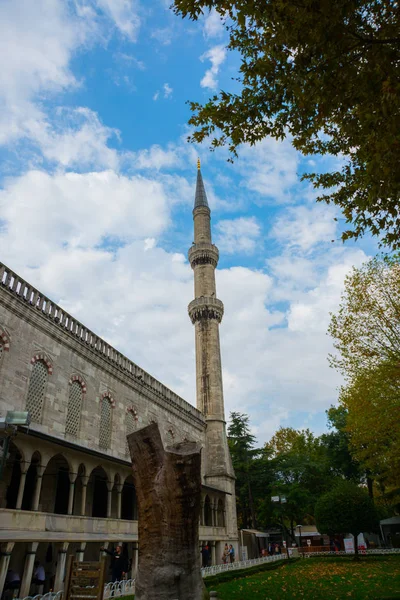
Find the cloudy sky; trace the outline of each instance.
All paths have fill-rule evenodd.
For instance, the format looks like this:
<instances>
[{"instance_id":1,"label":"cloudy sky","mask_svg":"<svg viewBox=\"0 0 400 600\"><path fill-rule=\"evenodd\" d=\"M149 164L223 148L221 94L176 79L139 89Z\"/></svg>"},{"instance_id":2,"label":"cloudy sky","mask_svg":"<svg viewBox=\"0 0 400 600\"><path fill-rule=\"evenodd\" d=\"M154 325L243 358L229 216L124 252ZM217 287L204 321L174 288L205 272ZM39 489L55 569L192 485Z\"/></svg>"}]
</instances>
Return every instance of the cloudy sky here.
<instances>
[{"instance_id":1,"label":"cloudy sky","mask_svg":"<svg viewBox=\"0 0 400 600\"><path fill-rule=\"evenodd\" d=\"M219 89L231 89L239 60L224 49L225 32L215 13L208 14L196 24L180 20L169 9L170 0L1 0L0 7L0 259L189 402L195 403L194 331L187 315L187 305L193 297L193 276L186 257L192 238L192 211L198 154L212 211L213 235L221 256L217 277L218 295L226 306L221 335L226 412L237 410L248 413L259 442L267 440L279 426L309 427L319 434L325 427L325 411L336 399L340 377L328 367L327 357L332 345L326 333L330 312L337 308L346 272L377 250L368 240L356 245L339 242L341 220L334 208L316 204L313 189L298 179L303 171L330 168L326 159L304 159L289 144L266 140L254 148L242 148L240 159L231 165L224 150L211 154L207 148L187 144L189 110L186 100L204 101Z\"/></svg>"}]
</instances>

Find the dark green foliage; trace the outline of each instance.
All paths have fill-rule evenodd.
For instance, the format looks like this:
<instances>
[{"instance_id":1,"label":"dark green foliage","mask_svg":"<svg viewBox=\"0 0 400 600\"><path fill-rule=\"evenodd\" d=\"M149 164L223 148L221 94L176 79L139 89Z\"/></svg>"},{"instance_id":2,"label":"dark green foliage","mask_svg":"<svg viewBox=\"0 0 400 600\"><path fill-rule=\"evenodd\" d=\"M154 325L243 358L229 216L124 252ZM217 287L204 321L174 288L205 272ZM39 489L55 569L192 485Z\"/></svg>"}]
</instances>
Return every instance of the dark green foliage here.
<instances>
[{"instance_id":1,"label":"dark green foliage","mask_svg":"<svg viewBox=\"0 0 400 600\"><path fill-rule=\"evenodd\" d=\"M342 210L349 227L342 235L342 239L357 238L369 231L374 235L382 235L382 243L395 248L400 248L400 171L398 167L400 160L400 13L397 3L389 0L259 0L175 0L173 6L176 13L194 20L213 7L225 22L229 33L229 49L238 53L241 59L236 93L222 91L203 105L196 102L189 103L193 114L189 122L196 129L191 139L197 142L210 138L212 148L228 144L232 154L236 155L238 147L244 143L252 145L266 137L282 139L289 135L295 148L304 154L327 154L341 159L332 165L330 172L305 175L322 191L319 200L338 205Z\"/></svg>"},{"instance_id":2,"label":"dark green foliage","mask_svg":"<svg viewBox=\"0 0 400 600\"><path fill-rule=\"evenodd\" d=\"M315 517L317 526L320 533L324 533L330 535L352 533L356 541L359 533L373 531L377 529L378 521L378 517L376 509L366 490L349 481L342 480L334 488L319 498L316 504L315 511ZM357 543L355 543L356 553L357 555Z\"/></svg>"},{"instance_id":3,"label":"dark green foliage","mask_svg":"<svg viewBox=\"0 0 400 600\"><path fill-rule=\"evenodd\" d=\"M365 478L365 469L352 457L349 447L349 434L346 429L348 412L343 406L336 407L332 406L326 413L328 418L328 426L331 431L326 434L322 434L320 438L322 445L325 447L329 464L333 472L339 476L343 476L347 479L358 482Z\"/></svg>"}]
</instances>

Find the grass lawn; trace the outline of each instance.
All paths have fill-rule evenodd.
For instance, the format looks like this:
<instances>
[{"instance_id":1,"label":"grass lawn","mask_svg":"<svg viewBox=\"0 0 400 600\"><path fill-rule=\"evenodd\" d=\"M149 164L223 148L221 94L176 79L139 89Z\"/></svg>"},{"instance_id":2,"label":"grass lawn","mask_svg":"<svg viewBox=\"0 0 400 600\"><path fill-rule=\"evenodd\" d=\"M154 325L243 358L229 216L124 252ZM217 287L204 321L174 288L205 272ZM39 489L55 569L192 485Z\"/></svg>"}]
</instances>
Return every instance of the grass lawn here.
<instances>
[{"instance_id":1,"label":"grass lawn","mask_svg":"<svg viewBox=\"0 0 400 600\"><path fill-rule=\"evenodd\" d=\"M365 557L357 563L346 557L341 558L303 559L290 564L286 564L275 570L256 574L213 586L209 589L216 589L218 593L218 600L292 600L302 598L306 598L310 600L341 600L349 598L366 600L389 599L400 599L400 556Z\"/></svg>"}]
</instances>

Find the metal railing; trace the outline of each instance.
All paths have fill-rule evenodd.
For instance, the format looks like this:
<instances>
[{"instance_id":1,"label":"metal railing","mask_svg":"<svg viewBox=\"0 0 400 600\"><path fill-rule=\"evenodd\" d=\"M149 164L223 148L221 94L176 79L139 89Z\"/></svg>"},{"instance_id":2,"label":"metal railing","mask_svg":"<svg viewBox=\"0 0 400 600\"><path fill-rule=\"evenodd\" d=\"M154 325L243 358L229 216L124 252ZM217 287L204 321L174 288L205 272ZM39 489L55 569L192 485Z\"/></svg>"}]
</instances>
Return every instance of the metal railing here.
<instances>
[{"instance_id":1,"label":"metal railing","mask_svg":"<svg viewBox=\"0 0 400 600\"><path fill-rule=\"evenodd\" d=\"M105 600L109 598L120 597L134 594L135 588L135 579L129 579L127 580L117 581L113 583L111 582L106 584L104 588L104 592L103 599Z\"/></svg>"},{"instance_id":2,"label":"metal railing","mask_svg":"<svg viewBox=\"0 0 400 600\"><path fill-rule=\"evenodd\" d=\"M203 578L221 573L232 570L236 570L249 568L255 566L266 563L270 563L278 561L287 559L287 554L278 554L274 555L241 561L236 561L232 563L214 565L209 567L202 568L201 571Z\"/></svg>"}]
</instances>

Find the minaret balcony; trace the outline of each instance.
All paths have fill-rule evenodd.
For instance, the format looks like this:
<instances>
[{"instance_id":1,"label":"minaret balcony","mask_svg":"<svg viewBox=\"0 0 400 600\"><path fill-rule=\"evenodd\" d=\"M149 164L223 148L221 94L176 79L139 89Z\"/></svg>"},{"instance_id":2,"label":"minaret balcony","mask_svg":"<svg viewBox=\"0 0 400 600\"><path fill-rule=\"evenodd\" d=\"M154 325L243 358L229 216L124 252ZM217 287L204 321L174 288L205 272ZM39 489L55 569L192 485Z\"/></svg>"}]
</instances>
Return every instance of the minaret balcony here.
<instances>
[{"instance_id":1,"label":"minaret balcony","mask_svg":"<svg viewBox=\"0 0 400 600\"><path fill-rule=\"evenodd\" d=\"M194 325L197 321L206 320L216 320L221 323L224 312L224 305L218 298L203 296L193 300L188 307L189 317Z\"/></svg>"},{"instance_id":2,"label":"minaret balcony","mask_svg":"<svg viewBox=\"0 0 400 600\"><path fill-rule=\"evenodd\" d=\"M202 242L204 243L193 244L189 250L188 254L188 258L193 269L198 265L211 264L214 268L218 265L219 253L218 248L214 245L210 243Z\"/></svg>"}]
</instances>

